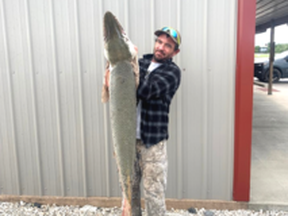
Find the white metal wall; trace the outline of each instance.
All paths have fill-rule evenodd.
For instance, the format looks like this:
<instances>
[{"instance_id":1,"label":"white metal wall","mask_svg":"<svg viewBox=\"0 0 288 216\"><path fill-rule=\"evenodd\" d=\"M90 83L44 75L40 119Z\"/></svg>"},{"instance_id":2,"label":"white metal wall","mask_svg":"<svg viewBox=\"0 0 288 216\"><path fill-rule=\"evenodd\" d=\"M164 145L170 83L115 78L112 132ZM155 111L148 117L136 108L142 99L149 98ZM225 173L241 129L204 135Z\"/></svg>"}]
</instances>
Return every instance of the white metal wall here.
<instances>
[{"instance_id":1,"label":"white metal wall","mask_svg":"<svg viewBox=\"0 0 288 216\"><path fill-rule=\"evenodd\" d=\"M174 59L182 70L182 84L171 105L170 124L170 138L168 143L169 159L169 170L167 198L232 199L233 165L234 95L237 0L149 0L24 0L0 0L0 173L0 194L79 196L120 196L117 173L113 157L109 126L108 105L101 104L100 98L104 64L102 36L102 19L105 11L110 10L118 17L131 39L139 47L139 56L152 51L154 40L153 30L165 26L172 26L180 30L183 41L180 54Z\"/></svg>"}]
</instances>

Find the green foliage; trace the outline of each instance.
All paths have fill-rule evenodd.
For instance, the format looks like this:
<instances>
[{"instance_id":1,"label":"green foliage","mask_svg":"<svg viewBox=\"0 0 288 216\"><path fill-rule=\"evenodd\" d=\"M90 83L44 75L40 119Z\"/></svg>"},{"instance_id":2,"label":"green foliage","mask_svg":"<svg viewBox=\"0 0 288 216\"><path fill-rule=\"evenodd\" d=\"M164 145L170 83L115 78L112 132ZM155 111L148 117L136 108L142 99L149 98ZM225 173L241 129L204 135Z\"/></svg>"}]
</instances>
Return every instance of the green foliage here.
<instances>
[{"instance_id":1,"label":"green foliage","mask_svg":"<svg viewBox=\"0 0 288 216\"><path fill-rule=\"evenodd\" d=\"M276 44L275 47L275 53L280 53L284 51L288 50L288 44ZM255 46L254 53L260 53L260 46ZM267 47L267 51L265 52L262 53L270 53L270 43L268 43Z\"/></svg>"},{"instance_id":2,"label":"green foliage","mask_svg":"<svg viewBox=\"0 0 288 216\"><path fill-rule=\"evenodd\" d=\"M284 51L288 50L288 44L276 44L275 49L275 53L280 53Z\"/></svg>"},{"instance_id":3,"label":"green foliage","mask_svg":"<svg viewBox=\"0 0 288 216\"><path fill-rule=\"evenodd\" d=\"M254 53L260 53L260 46L255 46Z\"/></svg>"}]
</instances>

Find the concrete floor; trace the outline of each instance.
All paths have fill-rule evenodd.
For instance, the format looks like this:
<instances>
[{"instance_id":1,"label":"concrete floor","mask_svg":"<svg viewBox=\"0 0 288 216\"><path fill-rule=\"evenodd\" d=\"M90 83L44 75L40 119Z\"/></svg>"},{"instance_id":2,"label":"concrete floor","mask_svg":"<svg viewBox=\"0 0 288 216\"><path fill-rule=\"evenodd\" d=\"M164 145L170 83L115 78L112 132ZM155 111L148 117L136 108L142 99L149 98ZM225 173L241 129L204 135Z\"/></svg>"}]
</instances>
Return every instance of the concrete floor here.
<instances>
[{"instance_id":1,"label":"concrete floor","mask_svg":"<svg viewBox=\"0 0 288 216\"><path fill-rule=\"evenodd\" d=\"M253 203L288 204L288 81L287 79L273 85L273 91L272 95L267 95L267 89L259 86L254 85L253 114L252 147L251 181L250 196L250 202Z\"/></svg>"}]
</instances>

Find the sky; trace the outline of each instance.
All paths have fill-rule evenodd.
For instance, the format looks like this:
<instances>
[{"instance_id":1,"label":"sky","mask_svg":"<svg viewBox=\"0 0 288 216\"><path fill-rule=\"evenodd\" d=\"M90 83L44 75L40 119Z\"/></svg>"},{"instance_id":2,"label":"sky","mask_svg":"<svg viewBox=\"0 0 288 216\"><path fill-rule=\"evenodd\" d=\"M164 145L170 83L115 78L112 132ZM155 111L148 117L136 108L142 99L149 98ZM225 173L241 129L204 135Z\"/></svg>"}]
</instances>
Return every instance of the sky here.
<instances>
[{"instance_id":1,"label":"sky","mask_svg":"<svg viewBox=\"0 0 288 216\"><path fill-rule=\"evenodd\" d=\"M275 36L275 43L278 44L288 43L288 25L286 24L282 25L280 25L276 27L275 28L275 33L274 38ZM255 46L265 46L265 44L267 45L270 41L270 28L266 30L267 31L263 33L255 34Z\"/></svg>"}]
</instances>

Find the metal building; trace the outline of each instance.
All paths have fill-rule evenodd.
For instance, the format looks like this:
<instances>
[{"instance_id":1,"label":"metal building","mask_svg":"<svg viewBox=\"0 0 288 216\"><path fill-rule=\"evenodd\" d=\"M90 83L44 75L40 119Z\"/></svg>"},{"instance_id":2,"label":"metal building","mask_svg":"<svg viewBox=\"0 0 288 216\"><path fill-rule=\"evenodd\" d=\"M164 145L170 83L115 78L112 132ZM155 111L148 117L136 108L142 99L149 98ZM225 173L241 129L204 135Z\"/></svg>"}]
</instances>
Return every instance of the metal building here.
<instances>
[{"instance_id":1,"label":"metal building","mask_svg":"<svg viewBox=\"0 0 288 216\"><path fill-rule=\"evenodd\" d=\"M68 196L105 196L112 197L120 195L117 173L114 159L109 124L108 104L103 105L100 100L105 61L103 56L102 21L104 13L108 10L116 15L132 40L138 47L140 56L145 53L152 52L154 41L154 31L164 26L173 26L181 32L182 40L181 51L174 60L182 70L182 83L171 106L170 121L170 136L168 144L169 164L167 197L172 198L232 200L234 159L234 119L236 58L237 0L159 0L155 1L103 0L62 0L58 1L36 0L0 0L0 183L0 194Z\"/></svg>"}]
</instances>

